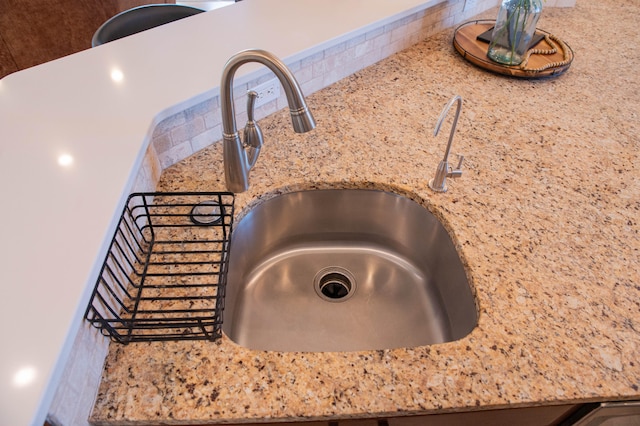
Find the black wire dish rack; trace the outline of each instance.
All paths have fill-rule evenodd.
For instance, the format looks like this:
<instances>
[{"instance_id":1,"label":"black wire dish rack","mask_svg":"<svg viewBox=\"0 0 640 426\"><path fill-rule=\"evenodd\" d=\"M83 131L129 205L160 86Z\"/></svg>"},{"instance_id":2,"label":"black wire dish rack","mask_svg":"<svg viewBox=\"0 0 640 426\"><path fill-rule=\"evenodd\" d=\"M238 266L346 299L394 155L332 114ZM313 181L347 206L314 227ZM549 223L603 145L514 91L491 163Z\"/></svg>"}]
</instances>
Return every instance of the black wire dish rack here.
<instances>
[{"instance_id":1,"label":"black wire dish rack","mask_svg":"<svg viewBox=\"0 0 640 426\"><path fill-rule=\"evenodd\" d=\"M184 192L156 193L135 193L129 196L87 308L85 318L113 340L122 343L149 341L188 340L215 340L221 336L222 315L234 211L234 194L225 192Z\"/></svg>"}]
</instances>

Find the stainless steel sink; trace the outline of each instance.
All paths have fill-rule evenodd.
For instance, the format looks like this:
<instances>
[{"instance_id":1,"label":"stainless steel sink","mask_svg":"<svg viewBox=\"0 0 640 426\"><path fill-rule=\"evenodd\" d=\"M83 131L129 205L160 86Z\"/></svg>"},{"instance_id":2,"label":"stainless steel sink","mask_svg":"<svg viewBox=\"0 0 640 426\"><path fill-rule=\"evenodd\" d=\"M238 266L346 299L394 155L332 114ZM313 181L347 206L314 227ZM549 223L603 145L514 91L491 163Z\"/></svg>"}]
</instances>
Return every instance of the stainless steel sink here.
<instances>
[{"instance_id":1,"label":"stainless steel sink","mask_svg":"<svg viewBox=\"0 0 640 426\"><path fill-rule=\"evenodd\" d=\"M386 192L366 190L316 190L290 193L267 200L249 212L237 225L232 236L223 330L228 337L238 344L251 349L281 351L349 351L387 349L409 347L454 341L467 335L477 325L477 311L473 295L462 264L449 235L441 224L429 211L410 199Z\"/></svg>"}]
</instances>

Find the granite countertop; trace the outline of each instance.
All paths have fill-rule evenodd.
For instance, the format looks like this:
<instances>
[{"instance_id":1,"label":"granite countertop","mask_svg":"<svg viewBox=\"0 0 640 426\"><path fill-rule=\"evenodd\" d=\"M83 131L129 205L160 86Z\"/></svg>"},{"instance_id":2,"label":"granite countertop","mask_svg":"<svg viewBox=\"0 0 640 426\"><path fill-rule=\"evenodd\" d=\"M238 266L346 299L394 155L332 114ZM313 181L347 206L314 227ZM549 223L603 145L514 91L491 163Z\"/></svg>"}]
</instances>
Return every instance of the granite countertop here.
<instances>
[{"instance_id":1,"label":"granite countertop","mask_svg":"<svg viewBox=\"0 0 640 426\"><path fill-rule=\"evenodd\" d=\"M640 61L633 51L638 38L635 20L640 8L635 2L583 0L572 9L545 9L539 26L565 39L577 56L567 74L551 80L516 80L487 73L464 61L451 47L452 29L439 34L307 98L318 124L316 131L301 135L293 134L287 112L279 112L260 122L267 141L251 177L251 189L235 198L239 215L262 199L283 192L318 187L376 188L403 194L419 202L442 219L458 247L477 297L479 324L467 337L451 343L403 349L341 353L287 353L252 351L238 346L225 337L216 342L170 342L111 346L92 421L96 424L168 422L224 423L273 419L313 419L412 414L605 400L640 399L640 282L639 249L640 174L639 83L635 72ZM158 190L223 190L221 144L216 144L164 171ZM455 93L465 100L451 153L466 155L462 178L449 181L449 192L437 195L426 186L444 152L449 126L435 139L432 132L441 109ZM616 38L591 38L605 32Z\"/></svg>"}]
</instances>

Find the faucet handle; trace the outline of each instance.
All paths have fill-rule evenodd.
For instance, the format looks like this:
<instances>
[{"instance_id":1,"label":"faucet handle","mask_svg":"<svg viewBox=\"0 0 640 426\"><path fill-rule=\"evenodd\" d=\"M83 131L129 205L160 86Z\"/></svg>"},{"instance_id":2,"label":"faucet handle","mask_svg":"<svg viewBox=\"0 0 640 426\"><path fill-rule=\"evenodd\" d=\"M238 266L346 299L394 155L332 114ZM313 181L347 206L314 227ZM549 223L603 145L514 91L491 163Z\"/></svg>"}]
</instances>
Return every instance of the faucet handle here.
<instances>
[{"instance_id":1,"label":"faucet handle","mask_svg":"<svg viewBox=\"0 0 640 426\"><path fill-rule=\"evenodd\" d=\"M254 119L255 101L258 96L257 92L252 90L247 93L247 112L248 120L244 129L244 144L247 148L249 168L251 169L255 164L259 155L264 140L262 132L258 124Z\"/></svg>"},{"instance_id":2,"label":"faucet handle","mask_svg":"<svg viewBox=\"0 0 640 426\"><path fill-rule=\"evenodd\" d=\"M251 90L247 92L247 103L246 105L248 120L252 122L255 121L254 118L255 103L258 97L258 93L253 90Z\"/></svg>"},{"instance_id":3,"label":"faucet handle","mask_svg":"<svg viewBox=\"0 0 640 426\"><path fill-rule=\"evenodd\" d=\"M461 176L463 172L461 171L463 160L464 162L464 156L460 155L458 155L458 157L459 161L457 166L455 169L451 169L447 174L447 177L456 178Z\"/></svg>"}]
</instances>

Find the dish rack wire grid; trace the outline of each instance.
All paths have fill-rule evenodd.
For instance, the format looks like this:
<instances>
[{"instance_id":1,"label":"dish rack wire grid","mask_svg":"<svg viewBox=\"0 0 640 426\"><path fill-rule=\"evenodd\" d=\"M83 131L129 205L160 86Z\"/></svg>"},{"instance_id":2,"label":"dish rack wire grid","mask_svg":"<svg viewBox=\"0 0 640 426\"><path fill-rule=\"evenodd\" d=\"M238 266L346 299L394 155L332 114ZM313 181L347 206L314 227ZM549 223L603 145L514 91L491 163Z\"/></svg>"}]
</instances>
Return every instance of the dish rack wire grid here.
<instances>
[{"instance_id":1,"label":"dish rack wire grid","mask_svg":"<svg viewBox=\"0 0 640 426\"><path fill-rule=\"evenodd\" d=\"M222 316L234 210L234 194L226 192L181 192L169 193L132 193L128 199L108 251L85 313L85 318L113 340L122 343L146 341L188 340L215 340L221 336Z\"/></svg>"}]
</instances>

